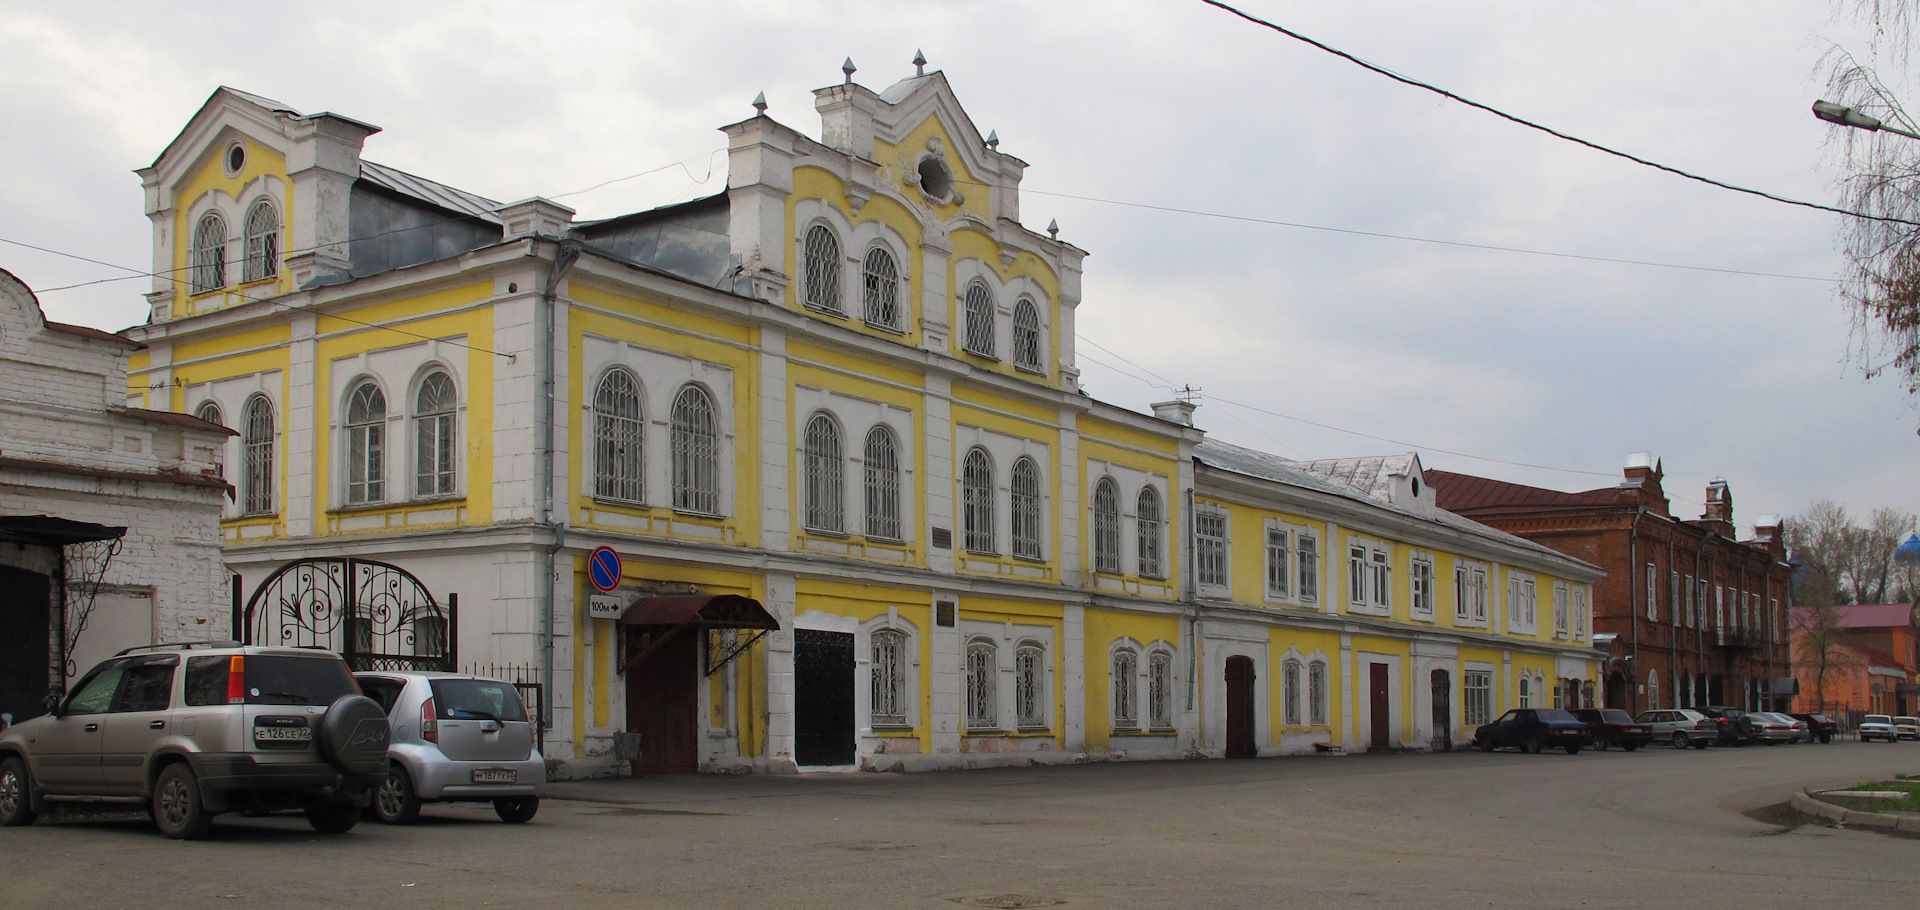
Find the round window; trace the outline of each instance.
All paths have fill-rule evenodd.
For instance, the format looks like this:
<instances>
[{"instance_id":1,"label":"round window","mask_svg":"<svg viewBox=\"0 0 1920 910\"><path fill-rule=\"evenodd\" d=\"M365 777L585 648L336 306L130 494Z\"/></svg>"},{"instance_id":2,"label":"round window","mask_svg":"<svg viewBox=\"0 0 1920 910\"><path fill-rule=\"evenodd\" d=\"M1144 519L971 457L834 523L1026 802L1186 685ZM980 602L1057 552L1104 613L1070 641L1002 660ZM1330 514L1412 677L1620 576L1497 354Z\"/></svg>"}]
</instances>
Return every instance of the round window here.
<instances>
[{"instance_id":1,"label":"round window","mask_svg":"<svg viewBox=\"0 0 1920 910\"><path fill-rule=\"evenodd\" d=\"M225 169L230 176L239 173L244 167L246 160L246 151L243 143L236 142L227 149L225 157Z\"/></svg>"},{"instance_id":2,"label":"round window","mask_svg":"<svg viewBox=\"0 0 1920 910\"><path fill-rule=\"evenodd\" d=\"M920 186L924 195L931 199L944 200L950 195L953 187L952 174L942 160L936 157L927 157L920 162L917 169L920 177Z\"/></svg>"}]
</instances>

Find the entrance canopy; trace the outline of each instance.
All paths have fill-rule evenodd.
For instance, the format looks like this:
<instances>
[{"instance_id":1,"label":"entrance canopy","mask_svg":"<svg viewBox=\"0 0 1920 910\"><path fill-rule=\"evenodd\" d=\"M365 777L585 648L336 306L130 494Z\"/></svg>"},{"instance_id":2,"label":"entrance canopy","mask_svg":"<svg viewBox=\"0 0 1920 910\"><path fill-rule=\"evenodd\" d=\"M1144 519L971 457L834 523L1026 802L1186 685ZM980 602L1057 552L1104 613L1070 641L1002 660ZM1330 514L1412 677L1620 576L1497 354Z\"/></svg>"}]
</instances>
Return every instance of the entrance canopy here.
<instances>
[{"instance_id":1,"label":"entrance canopy","mask_svg":"<svg viewBox=\"0 0 1920 910\"><path fill-rule=\"evenodd\" d=\"M744 596L725 594L694 594L650 597L637 600L625 610L619 621L622 625L649 626L689 626L706 629L755 629L771 631L779 630L779 622L757 601Z\"/></svg>"},{"instance_id":2,"label":"entrance canopy","mask_svg":"<svg viewBox=\"0 0 1920 910\"><path fill-rule=\"evenodd\" d=\"M126 535L126 527L114 527L48 516L0 516L0 542L57 547L75 544L118 539Z\"/></svg>"}]
</instances>

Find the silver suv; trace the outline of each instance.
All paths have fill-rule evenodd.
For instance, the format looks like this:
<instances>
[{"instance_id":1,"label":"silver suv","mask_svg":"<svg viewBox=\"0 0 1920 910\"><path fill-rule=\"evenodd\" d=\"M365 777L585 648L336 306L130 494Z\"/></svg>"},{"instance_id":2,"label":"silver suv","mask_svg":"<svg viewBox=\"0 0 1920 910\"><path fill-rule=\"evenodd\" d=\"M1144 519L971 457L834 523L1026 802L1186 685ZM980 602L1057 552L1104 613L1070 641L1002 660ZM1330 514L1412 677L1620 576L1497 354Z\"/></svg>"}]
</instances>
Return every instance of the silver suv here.
<instances>
[{"instance_id":1,"label":"silver suv","mask_svg":"<svg viewBox=\"0 0 1920 910\"><path fill-rule=\"evenodd\" d=\"M49 698L49 714L15 724L0 733L0 826L30 825L49 802L146 804L162 834L183 840L204 835L220 812L302 810L315 830L337 834L351 829L385 775L391 729L380 705L363 695L342 658L327 651L241 646L230 641L131 648L100 664L79 680L62 702Z\"/></svg>"},{"instance_id":2,"label":"silver suv","mask_svg":"<svg viewBox=\"0 0 1920 910\"><path fill-rule=\"evenodd\" d=\"M514 684L498 679L456 673L370 671L355 674L363 690L387 709L394 732L387 775L373 799L369 814L387 824L409 824L416 820L424 801L490 802L503 822L524 823L536 814L546 783L545 760L535 746L535 731Z\"/></svg>"}]
</instances>

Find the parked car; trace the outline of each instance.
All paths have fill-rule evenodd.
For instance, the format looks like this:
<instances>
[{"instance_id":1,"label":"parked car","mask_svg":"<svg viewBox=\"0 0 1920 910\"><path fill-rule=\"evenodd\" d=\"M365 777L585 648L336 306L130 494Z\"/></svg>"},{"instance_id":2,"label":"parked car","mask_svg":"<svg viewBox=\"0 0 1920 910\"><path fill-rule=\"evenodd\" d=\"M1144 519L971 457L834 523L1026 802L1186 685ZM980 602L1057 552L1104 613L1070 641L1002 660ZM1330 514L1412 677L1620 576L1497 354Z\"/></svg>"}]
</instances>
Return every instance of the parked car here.
<instances>
[{"instance_id":1,"label":"parked car","mask_svg":"<svg viewBox=\"0 0 1920 910\"><path fill-rule=\"evenodd\" d=\"M522 824L535 816L546 785L545 759L535 747L535 731L514 685L503 680L464 674L421 672L362 672L357 677L368 695L384 706L395 729L387 774L373 799L368 814L387 824L410 824L418 818L423 803L441 801L490 802L502 821Z\"/></svg>"},{"instance_id":2,"label":"parked car","mask_svg":"<svg viewBox=\"0 0 1920 910\"><path fill-rule=\"evenodd\" d=\"M1747 745L1756 741L1753 723L1747 717L1747 712L1743 709L1724 706L1699 706L1692 709L1714 720L1718 728L1718 744Z\"/></svg>"},{"instance_id":3,"label":"parked car","mask_svg":"<svg viewBox=\"0 0 1920 910\"><path fill-rule=\"evenodd\" d=\"M320 833L342 833L352 828L386 772L390 726L382 707L364 696L341 657L326 651L255 647L222 642L131 648L91 669L62 700L49 699L49 714L12 725L0 737L0 825L30 825L50 802L145 803L162 835L189 840L207 834L215 814L232 811L268 812L298 809Z\"/></svg>"},{"instance_id":4,"label":"parked car","mask_svg":"<svg viewBox=\"0 0 1920 910\"><path fill-rule=\"evenodd\" d=\"M1891 716L1882 714L1868 714L1863 716L1857 728L1860 741L1881 740L1891 743L1897 741L1897 733Z\"/></svg>"},{"instance_id":5,"label":"parked car","mask_svg":"<svg viewBox=\"0 0 1920 910\"><path fill-rule=\"evenodd\" d=\"M1898 739L1920 740L1920 718L1909 716L1897 716L1892 719Z\"/></svg>"},{"instance_id":6,"label":"parked car","mask_svg":"<svg viewBox=\"0 0 1920 910\"><path fill-rule=\"evenodd\" d=\"M1768 746L1795 742L1804 735L1804 730L1796 730L1799 722L1789 717L1769 712L1750 712L1746 715L1752 727L1754 740Z\"/></svg>"},{"instance_id":7,"label":"parked car","mask_svg":"<svg viewBox=\"0 0 1920 910\"><path fill-rule=\"evenodd\" d=\"M1545 748L1563 748L1569 756L1576 754L1590 742L1591 735L1587 725L1565 710L1521 708L1510 710L1492 723L1478 727L1475 734L1475 743L1483 752L1504 747L1518 747L1524 752L1537 754Z\"/></svg>"},{"instance_id":8,"label":"parked car","mask_svg":"<svg viewBox=\"0 0 1920 910\"><path fill-rule=\"evenodd\" d=\"M1591 743L1594 749L1603 751L1612 745L1627 751L1633 751L1654 740L1652 725L1639 722L1624 710L1607 708L1572 709L1571 714L1579 720L1587 724L1592 738Z\"/></svg>"},{"instance_id":9,"label":"parked car","mask_svg":"<svg viewBox=\"0 0 1920 910\"><path fill-rule=\"evenodd\" d=\"M1663 709L1642 712L1636 719L1638 723L1651 725L1653 741L1670 743L1675 748L1691 747L1703 750L1719 738L1719 726L1717 721L1691 709Z\"/></svg>"},{"instance_id":10,"label":"parked car","mask_svg":"<svg viewBox=\"0 0 1920 910\"><path fill-rule=\"evenodd\" d=\"M1828 716L1821 714L1791 714L1791 716L1804 722L1808 728L1808 736L1810 741L1816 740L1822 744L1830 743L1838 732L1838 723Z\"/></svg>"}]
</instances>

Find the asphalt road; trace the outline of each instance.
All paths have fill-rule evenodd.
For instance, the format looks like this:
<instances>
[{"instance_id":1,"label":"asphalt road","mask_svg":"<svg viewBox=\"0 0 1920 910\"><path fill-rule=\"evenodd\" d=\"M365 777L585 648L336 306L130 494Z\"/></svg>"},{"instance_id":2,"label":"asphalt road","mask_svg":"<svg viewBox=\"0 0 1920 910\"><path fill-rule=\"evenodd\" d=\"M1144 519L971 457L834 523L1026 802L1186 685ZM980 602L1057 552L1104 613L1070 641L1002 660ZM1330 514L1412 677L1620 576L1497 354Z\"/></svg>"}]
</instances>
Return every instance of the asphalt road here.
<instances>
[{"instance_id":1,"label":"asphalt road","mask_svg":"<svg viewBox=\"0 0 1920 910\"><path fill-rule=\"evenodd\" d=\"M119 907L880 907L1047 906L1080 907L1779 907L1826 900L1854 907L1920 907L1920 839L1807 823L1768 809L1805 785L1842 785L1920 771L1920 745L1837 743L1763 748L1527 755L1470 753L1093 765L909 775L832 774L791 777L662 777L561 784L528 826L500 824L485 806L429 806L419 826L397 829L366 823L344 836L316 836L300 818L221 818L208 841L168 842L140 818L60 820L0 832L0 908Z\"/></svg>"}]
</instances>

